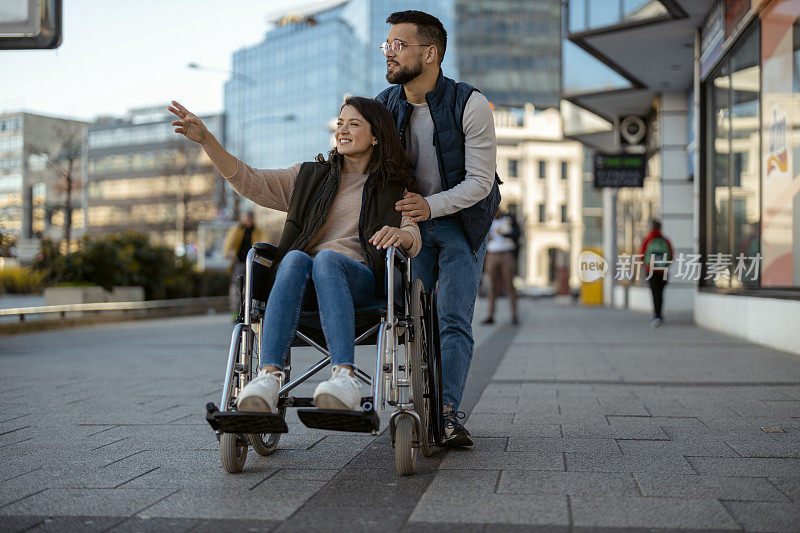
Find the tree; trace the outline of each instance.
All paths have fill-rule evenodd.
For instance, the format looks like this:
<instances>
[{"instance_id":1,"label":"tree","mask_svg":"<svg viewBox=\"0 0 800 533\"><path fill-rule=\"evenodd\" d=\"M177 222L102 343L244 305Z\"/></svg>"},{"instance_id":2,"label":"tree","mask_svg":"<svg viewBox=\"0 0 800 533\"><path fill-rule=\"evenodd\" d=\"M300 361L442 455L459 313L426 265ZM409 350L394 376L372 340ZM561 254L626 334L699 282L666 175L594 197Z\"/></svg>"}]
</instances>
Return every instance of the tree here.
<instances>
[{"instance_id":1,"label":"tree","mask_svg":"<svg viewBox=\"0 0 800 533\"><path fill-rule=\"evenodd\" d=\"M54 184L59 196L64 195L63 206L56 205L55 209L62 209L64 217L63 230L63 244L68 252L70 245L71 239L73 204L72 206L73 191L82 190L84 184L80 170L82 158L86 155L85 129L81 125L71 124L65 124L55 127L55 135L56 141L49 149L38 146L28 145L27 152L42 157L47 167L53 171L56 177Z\"/></svg>"}]
</instances>

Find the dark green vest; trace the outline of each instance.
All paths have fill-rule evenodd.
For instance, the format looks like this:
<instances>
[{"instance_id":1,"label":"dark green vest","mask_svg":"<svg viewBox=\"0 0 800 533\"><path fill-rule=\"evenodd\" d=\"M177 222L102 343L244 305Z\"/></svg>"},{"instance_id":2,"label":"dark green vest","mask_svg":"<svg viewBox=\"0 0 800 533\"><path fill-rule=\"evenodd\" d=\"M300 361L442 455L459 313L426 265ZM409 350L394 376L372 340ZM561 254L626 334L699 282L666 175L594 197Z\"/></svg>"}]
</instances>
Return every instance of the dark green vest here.
<instances>
[{"instance_id":1,"label":"dark green vest","mask_svg":"<svg viewBox=\"0 0 800 533\"><path fill-rule=\"evenodd\" d=\"M327 217L338 191L341 178L339 166L327 163L307 162L302 164L295 184L282 234L277 247L276 259L273 265L270 282L270 287L274 279L274 274L280 261L290 250L304 250L319 230ZM396 183L390 183L379 190L377 186L377 176L371 174L367 179L363 189L361 209L359 220L359 238L368 266L374 273L376 280L375 294L379 298L385 297L385 250L378 250L368 242L369 238L384 225L400 227L402 217L401 213L395 210L395 203L403 197L404 187Z\"/></svg>"}]
</instances>

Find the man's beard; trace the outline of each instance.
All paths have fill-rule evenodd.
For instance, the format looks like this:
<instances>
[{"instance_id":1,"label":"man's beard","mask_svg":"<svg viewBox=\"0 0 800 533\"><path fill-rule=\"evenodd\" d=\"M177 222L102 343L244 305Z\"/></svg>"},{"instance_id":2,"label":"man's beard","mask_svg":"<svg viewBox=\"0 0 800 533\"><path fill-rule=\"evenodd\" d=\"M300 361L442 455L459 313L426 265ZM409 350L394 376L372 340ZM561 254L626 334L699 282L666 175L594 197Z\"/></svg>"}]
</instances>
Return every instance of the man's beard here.
<instances>
[{"instance_id":1,"label":"man's beard","mask_svg":"<svg viewBox=\"0 0 800 533\"><path fill-rule=\"evenodd\" d=\"M386 80L392 84L406 84L422 74L423 70L423 64L421 56L417 62L417 63L411 66L401 68L397 65L394 71L390 72L387 69Z\"/></svg>"}]
</instances>

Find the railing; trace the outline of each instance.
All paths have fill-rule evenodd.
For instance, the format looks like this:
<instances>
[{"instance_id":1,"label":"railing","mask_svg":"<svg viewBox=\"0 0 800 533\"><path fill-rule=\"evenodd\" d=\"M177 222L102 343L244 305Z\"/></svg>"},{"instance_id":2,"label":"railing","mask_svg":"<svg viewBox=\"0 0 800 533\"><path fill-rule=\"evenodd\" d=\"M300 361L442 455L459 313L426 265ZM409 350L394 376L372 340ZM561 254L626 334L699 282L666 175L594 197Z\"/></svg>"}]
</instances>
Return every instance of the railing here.
<instances>
[{"instance_id":1,"label":"railing","mask_svg":"<svg viewBox=\"0 0 800 533\"><path fill-rule=\"evenodd\" d=\"M96 312L149 310L191 307L205 308L223 306L228 306L228 296L215 296L213 297L206 297L143 301L125 302L111 302L89 303L56 305L18 308L0 309L0 317L11 316L19 316L19 321L24 321L26 316L33 315L60 314L64 318L68 312Z\"/></svg>"}]
</instances>

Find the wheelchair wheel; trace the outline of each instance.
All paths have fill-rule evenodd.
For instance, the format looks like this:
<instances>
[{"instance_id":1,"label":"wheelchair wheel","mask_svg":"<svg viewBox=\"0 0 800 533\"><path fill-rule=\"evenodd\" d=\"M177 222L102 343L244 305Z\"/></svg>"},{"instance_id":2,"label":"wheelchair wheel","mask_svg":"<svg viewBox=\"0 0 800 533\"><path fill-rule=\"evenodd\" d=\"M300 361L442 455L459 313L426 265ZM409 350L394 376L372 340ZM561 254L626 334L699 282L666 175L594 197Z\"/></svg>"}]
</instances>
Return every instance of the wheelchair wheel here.
<instances>
[{"instance_id":1,"label":"wheelchair wheel","mask_svg":"<svg viewBox=\"0 0 800 533\"><path fill-rule=\"evenodd\" d=\"M417 279L412 283L411 292L410 311L412 318L414 341L411 346L411 355L410 359L412 390L412 400L415 410L421 420L422 433L419 437L420 450L424 457L430 457L434 451L431 436L431 391L428 378L429 364L429 339L430 335L426 321L425 296L424 287L421 280Z\"/></svg>"},{"instance_id":2,"label":"wheelchair wheel","mask_svg":"<svg viewBox=\"0 0 800 533\"><path fill-rule=\"evenodd\" d=\"M247 439L245 439L243 435L230 433L222 433L220 440L220 456L222 464L226 471L230 473L236 473L241 472L245 464L247 455L248 447Z\"/></svg>"},{"instance_id":3,"label":"wheelchair wheel","mask_svg":"<svg viewBox=\"0 0 800 533\"><path fill-rule=\"evenodd\" d=\"M398 474L402 476L414 475L416 464L416 451L412 444L414 439L414 421L410 415L400 415L395 420L394 450L396 467Z\"/></svg>"}]
</instances>

